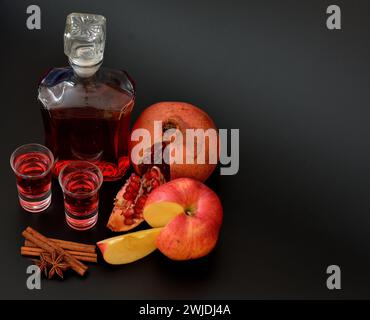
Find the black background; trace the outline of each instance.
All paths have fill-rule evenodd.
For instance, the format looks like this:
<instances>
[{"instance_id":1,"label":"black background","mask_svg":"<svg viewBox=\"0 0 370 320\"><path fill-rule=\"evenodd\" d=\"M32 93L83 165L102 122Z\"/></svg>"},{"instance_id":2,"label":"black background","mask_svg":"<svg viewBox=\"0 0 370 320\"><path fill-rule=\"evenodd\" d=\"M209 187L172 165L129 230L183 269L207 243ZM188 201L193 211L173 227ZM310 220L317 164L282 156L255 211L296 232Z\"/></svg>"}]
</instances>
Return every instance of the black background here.
<instances>
[{"instance_id":1,"label":"black background","mask_svg":"<svg viewBox=\"0 0 370 320\"><path fill-rule=\"evenodd\" d=\"M1 78L1 147L0 294L0 298L113 298L117 299L240 298L370 298L370 4L367 0L334 1L342 10L343 30L330 32L326 27L326 8L332 1L161 1L5 1L0 4ZM208 183L221 197L224 208L224 222L218 247L209 257L195 261L180 263L170 261L157 252L133 264L113 268L102 263L91 268L88 276L83 280L71 273L64 281L42 281L43 289L30 291L26 288L26 268L30 262L18 254L22 242L21 231L29 224L49 236L73 240L93 242L111 235L105 227L119 183L104 185L98 226L91 231L80 233L67 227L64 221L61 192L55 180L52 207L40 215L31 215L21 210L18 205L14 177L9 166L9 156L18 145L31 142L43 142L43 131L37 98L37 83L47 68L66 65L67 60L63 53L63 34L66 15L72 12L100 13L107 17L107 39L104 66L127 69L137 83L137 101L134 118L148 105L162 100L177 100L190 102L203 108L213 117L219 128L240 128L240 170L236 176L220 176L217 171ZM26 27L26 7L31 4L39 4L42 12L42 30L29 31ZM332 264L340 265L342 272L342 290L329 291L326 287L326 267Z\"/></svg>"}]
</instances>

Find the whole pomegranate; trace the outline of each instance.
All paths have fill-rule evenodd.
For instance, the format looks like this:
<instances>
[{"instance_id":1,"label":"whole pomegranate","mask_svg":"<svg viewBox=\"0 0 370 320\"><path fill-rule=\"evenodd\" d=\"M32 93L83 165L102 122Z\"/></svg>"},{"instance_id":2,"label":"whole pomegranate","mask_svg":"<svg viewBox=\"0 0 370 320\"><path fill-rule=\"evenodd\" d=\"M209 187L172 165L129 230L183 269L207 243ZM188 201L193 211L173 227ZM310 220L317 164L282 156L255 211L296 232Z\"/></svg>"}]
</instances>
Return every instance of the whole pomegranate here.
<instances>
[{"instance_id":1,"label":"whole pomegranate","mask_svg":"<svg viewBox=\"0 0 370 320\"><path fill-rule=\"evenodd\" d=\"M182 133L183 139L182 144L176 144L176 149L180 148L183 150L175 150L176 152L180 151L183 156L181 163L173 163L169 165L164 164L157 167L160 167L167 181L170 180L184 177L191 178L204 182L212 173L217 165L219 141L217 129L213 121L207 113L201 109L191 104L183 102L160 102L150 106L143 111L133 126L132 133L137 129L145 129L149 131L151 138L151 153L153 158L154 145L161 143L165 148L165 144L161 140L166 131L170 129L177 129ZM186 129L201 129L200 131L207 132L208 129L213 129L216 138L214 142L208 137L205 144L195 139L193 144L186 144ZM147 166L133 163L134 170L140 175L144 174L146 170L148 170ZM154 133L154 121L161 121L162 125L160 137ZM198 144L202 143L200 150L204 151L204 162L199 161ZM134 147L140 141L132 141L132 136L129 142L129 148L130 154ZM191 155L192 161L186 160L187 152L187 147L192 149ZM216 158L216 161L209 161Z\"/></svg>"}]
</instances>

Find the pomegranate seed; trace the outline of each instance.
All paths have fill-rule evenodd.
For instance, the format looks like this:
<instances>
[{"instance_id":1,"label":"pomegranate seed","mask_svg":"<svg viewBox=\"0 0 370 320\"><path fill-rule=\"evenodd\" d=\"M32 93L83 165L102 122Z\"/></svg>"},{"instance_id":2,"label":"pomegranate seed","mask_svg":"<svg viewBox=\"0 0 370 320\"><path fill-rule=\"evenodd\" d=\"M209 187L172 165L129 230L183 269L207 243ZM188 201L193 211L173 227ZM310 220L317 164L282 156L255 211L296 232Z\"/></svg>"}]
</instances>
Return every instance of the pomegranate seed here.
<instances>
[{"instance_id":1,"label":"pomegranate seed","mask_svg":"<svg viewBox=\"0 0 370 320\"><path fill-rule=\"evenodd\" d=\"M126 225L132 225L134 222L135 221L131 218L126 218L124 222Z\"/></svg>"},{"instance_id":2,"label":"pomegranate seed","mask_svg":"<svg viewBox=\"0 0 370 320\"><path fill-rule=\"evenodd\" d=\"M156 188L160 186L160 184L158 180L153 180L151 184L152 188Z\"/></svg>"},{"instance_id":3,"label":"pomegranate seed","mask_svg":"<svg viewBox=\"0 0 370 320\"><path fill-rule=\"evenodd\" d=\"M126 193L133 194L134 192L133 188L132 188L131 184L129 184L126 189Z\"/></svg>"},{"instance_id":4,"label":"pomegranate seed","mask_svg":"<svg viewBox=\"0 0 370 320\"><path fill-rule=\"evenodd\" d=\"M132 198L130 194L126 192L123 194L123 198L126 200L132 200Z\"/></svg>"},{"instance_id":5,"label":"pomegranate seed","mask_svg":"<svg viewBox=\"0 0 370 320\"><path fill-rule=\"evenodd\" d=\"M133 201L135 198L136 197L135 194L131 193L133 192L128 192L127 189L123 196L123 198L129 201Z\"/></svg>"},{"instance_id":6,"label":"pomegranate seed","mask_svg":"<svg viewBox=\"0 0 370 320\"><path fill-rule=\"evenodd\" d=\"M146 195L142 195L141 198L140 196L136 203L136 206L143 207L144 207L145 203L147 199L147 196Z\"/></svg>"},{"instance_id":7,"label":"pomegranate seed","mask_svg":"<svg viewBox=\"0 0 370 320\"><path fill-rule=\"evenodd\" d=\"M150 180L152 177L151 171L147 171L144 176L144 177L146 180Z\"/></svg>"},{"instance_id":8,"label":"pomegranate seed","mask_svg":"<svg viewBox=\"0 0 370 320\"><path fill-rule=\"evenodd\" d=\"M140 182L135 181L131 181L130 186L133 190L138 191L140 187Z\"/></svg>"},{"instance_id":9,"label":"pomegranate seed","mask_svg":"<svg viewBox=\"0 0 370 320\"><path fill-rule=\"evenodd\" d=\"M129 209L125 211L124 211L123 215L127 218L129 218L133 216L135 212L133 211L135 210Z\"/></svg>"}]
</instances>

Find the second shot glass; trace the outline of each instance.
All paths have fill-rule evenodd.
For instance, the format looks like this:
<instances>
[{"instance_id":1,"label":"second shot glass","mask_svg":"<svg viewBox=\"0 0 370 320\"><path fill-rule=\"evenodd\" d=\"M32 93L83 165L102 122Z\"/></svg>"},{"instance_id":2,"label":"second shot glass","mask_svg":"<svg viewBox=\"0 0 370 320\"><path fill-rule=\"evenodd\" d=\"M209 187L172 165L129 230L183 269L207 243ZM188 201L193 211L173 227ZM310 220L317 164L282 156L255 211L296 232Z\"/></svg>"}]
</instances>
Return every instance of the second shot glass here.
<instances>
[{"instance_id":1,"label":"second shot glass","mask_svg":"<svg viewBox=\"0 0 370 320\"><path fill-rule=\"evenodd\" d=\"M99 168L95 165L86 161L72 161L65 166L61 171L59 175L59 182L64 194L64 201L66 221L69 226L77 230L86 230L91 228L96 224L98 217L99 195L99 190L103 181L103 175Z\"/></svg>"}]
</instances>

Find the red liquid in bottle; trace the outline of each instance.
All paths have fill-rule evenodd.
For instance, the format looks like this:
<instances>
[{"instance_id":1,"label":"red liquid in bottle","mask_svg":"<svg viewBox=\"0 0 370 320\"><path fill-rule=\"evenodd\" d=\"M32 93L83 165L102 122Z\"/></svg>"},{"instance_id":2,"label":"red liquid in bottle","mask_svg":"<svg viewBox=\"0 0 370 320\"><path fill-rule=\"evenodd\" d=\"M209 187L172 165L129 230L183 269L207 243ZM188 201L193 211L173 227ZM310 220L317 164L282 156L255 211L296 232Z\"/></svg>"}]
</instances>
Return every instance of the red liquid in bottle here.
<instances>
[{"instance_id":1,"label":"red liquid in bottle","mask_svg":"<svg viewBox=\"0 0 370 320\"><path fill-rule=\"evenodd\" d=\"M72 107L70 108L59 108L52 110L41 109L45 118L50 117L49 121L51 121L53 126L50 133L47 132L46 141L47 146L52 149L55 156L55 162L53 173L56 178L64 166L74 160L84 160L93 163L99 167L102 172L105 181L113 181L122 177L126 172L129 167L129 162L127 146L130 121L130 114L125 114L125 112L107 112L103 110L99 110L89 107Z\"/></svg>"},{"instance_id":2,"label":"red liquid in bottle","mask_svg":"<svg viewBox=\"0 0 370 320\"><path fill-rule=\"evenodd\" d=\"M53 174L57 177L64 166L74 160L84 160L96 164L103 173L104 181L113 181L122 178L129 167L128 146L130 118L135 99L134 85L128 75L124 71L102 68L95 74L89 78L81 78L74 74L73 70L69 67L54 69L44 78L39 87L39 99L42 103L41 111L45 128L45 138L46 146L54 153L55 163Z\"/></svg>"}]
</instances>

